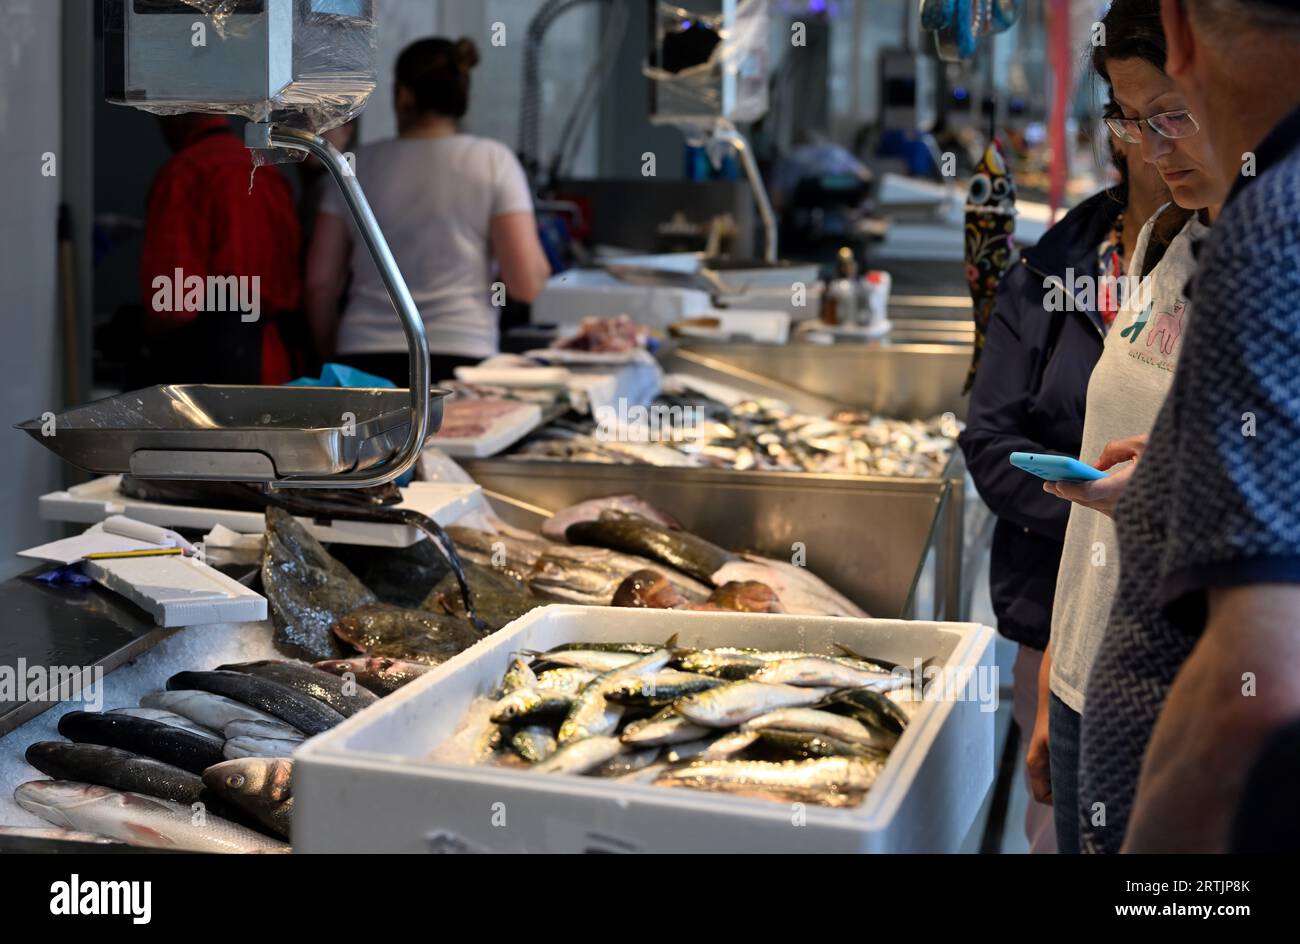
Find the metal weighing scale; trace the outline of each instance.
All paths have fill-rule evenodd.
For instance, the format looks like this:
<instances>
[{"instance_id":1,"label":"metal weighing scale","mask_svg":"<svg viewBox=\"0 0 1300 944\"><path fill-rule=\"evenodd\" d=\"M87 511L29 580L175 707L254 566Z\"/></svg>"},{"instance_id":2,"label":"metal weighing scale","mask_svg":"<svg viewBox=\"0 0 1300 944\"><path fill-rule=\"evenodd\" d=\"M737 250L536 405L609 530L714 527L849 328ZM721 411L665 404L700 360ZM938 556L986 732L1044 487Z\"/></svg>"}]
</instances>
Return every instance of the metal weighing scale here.
<instances>
[{"instance_id":1,"label":"metal weighing scale","mask_svg":"<svg viewBox=\"0 0 1300 944\"><path fill-rule=\"evenodd\" d=\"M223 385L167 385L126 393L17 425L66 461L96 474L129 473L141 478L243 481L298 488L355 488L386 484L415 466L426 439L441 423L443 390L429 390L429 349L421 317L362 190L343 156L320 136L294 125L321 124L321 117L358 111L374 87L373 0L107 0L105 7L106 88L108 100L161 113L206 112L251 116L244 141L251 150L285 149L313 154L328 168L381 275L407 339L410 362L409 390L388 389ZM196 23L206 24L207 45L192 43Z\"/></svg>"}]
</instances>

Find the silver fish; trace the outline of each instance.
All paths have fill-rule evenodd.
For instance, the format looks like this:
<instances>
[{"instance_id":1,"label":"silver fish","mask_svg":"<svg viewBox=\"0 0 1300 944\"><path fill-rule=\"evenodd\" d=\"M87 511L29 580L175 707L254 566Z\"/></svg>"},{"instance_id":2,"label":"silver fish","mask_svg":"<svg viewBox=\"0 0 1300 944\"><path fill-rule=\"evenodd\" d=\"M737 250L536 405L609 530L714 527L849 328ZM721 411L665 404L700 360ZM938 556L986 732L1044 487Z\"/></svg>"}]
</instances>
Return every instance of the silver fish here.
<instances>
[{"instance_id":1,"label":"silver fish","mask_svg":"<svg viewBox=\"0 0 1300 944\"><path fill-rule=\"evenodd\" d=\"M910 684L910 679L902 676L867 670L844 664L836 659L814 655L769 663L749 678L753 681L800 686L811 686L841 688L868 688L883 692Z\"/></svg>"},{"instance_id":2,"label":"silver fish","mask_svg":"<svg viewBox=\"0 0 1300 944\"><path fill-rule=\"evenodd\" d=\"M272 722L240 720L232 722L225 726L222 733L227 740L238 737L272 738L281 740L300 741L305 740L305 735L297 729L281 722Z\"/></svg>"},{"instance_id":3,"label":"silver fish","mask_svg":"<svg viewBox=\"0 0 1300 944\"><path fill-rule=\"evenodd\" d=\"M557 651L541 654L539 658L550 664L578 668L599 674L631 664L642 657L638 654L626 652L576 649L572 650Z\"/></svg>"},{"instance_id":4,"label":"silver fish","mask_svg":"<svg viewBox=\"0 0 1300 944\"><path fill-rule=\"evenodd\" d=\"M531 769L544 773L584 774L615 757L626 748L618 738L606 736L591 736L564 745L548 758L534 765Z\"/></svg>"},{"instance_id":5,"label":"silver fish","mask_svg":"<svg viewBox=\"0 0 1300 944\"><path fill-rule=\"evenodd\" d=\"M549 670L537 675L536 691L547 692L558 694L567 694L575 696L600 673L587 669L569 667Z\"/></svg>"},{"instance_id":6,"label":"silver fish","mask_svg":"<svg viewBox=\"0 0 1300 944\"><path fill-rule=\"evenodd\" d=\"M503 678L501 691L503 696L517 690L537 687L538 679L536 675L526 662L520 658L514 658Z\"/></svg>"},{"instance_id":7,"label":"silver fish","mask_svg":"<svg viewBox=\"0 0 1300 944\"><path fill-rule=\"evenodd\" d=\"M114 708L110 713L123 715L157 721L216 741L222 740L221 734L200 725L183 716L170 711L157 708L141 707Z\"/></svg>"},{"instance_id":8,"label":"silver fish","mask_svg":"<svg viewBox=\"0 0 1300 944\"><path fill-rule=\"evenodd\" d=\"M490 719L496 723L532 723L538 719L553 716L565 716L571 709L576 696L554 692L541 692L531 688L512 691L497 701Z\"/></svg>"},{"instance_id":9,"label":"silver fish","mask_svg":"<svg viewBox=\"0 0 1300 944\"><path fill-rule=\"evenodd\" d=\"M624 712L623 708L606 697L607 692L624 680L657 673L674 657L675 636L662 648L597 677L581 692L559 729L558 742L563 745L576 740L598 735L610 735L616 730Z\"/></svg>"},{"instance_id":10,"label":"silver fish","mask_svg":"<svg viewBox=\"0 0 1300 944\"><path fill-rule=\"evenodd\" d=\"M140 700L143 707L158 708L184 716L200 726L215 731L222 731L229 722L240 720L259 721L283 723L276 717L224 696L199 690L180 690L157 691L146 695Z\"/></svg>"},{"instance_id":11,"label":"silver fish","mask_svg":"<svg viewBox=\"0 0 1300 944\"><path fill-rule=\"evenodd\" d=\"M850 806L859 803L873 784L881 766L878 762L853 757L830 757L804 761L775 762L753 761L697 761L661 773L653 783L658 786L681 787L830 806Z\"/></svg>"},{"instance_id":12,"label":"silver fish","mask_svg":"<svg viewBox=\"0 0 1300 944\"><path fill-rule=\"evenodd\" d=\"M661 704L697 692L706 691L724 684L723 680L705 675L669 669L665 669L654 673L622 679L607 686L606 696L616 702L627 704L648 704L656 702Z\"/></svg>"},{"instance_id":13,"label":"silver fish","mask_svg":"<svg viewBox=\"0 0 1300 944\"><path fill-rule=\"evenodd\" d=\"M741 729L747 731L778 730L826 735L841 741L876 750L889 750L897 743L897 735L892 732L868 727L855 718L812 708L787 708L776 710L752 719L742 724Z\"/></svg>"},{"instance_id":14,"label":"silver fish","mask_svg":"<svg viewBox=\"0 0 1300 944\"><path fill-rule=\"evenodd\" d=\"M645 769L657 761L661 752L661 748L655 747L631 751L626 750L607 761L589 770L589 776L611 778L618 778Z\"/></svg>"},{"instance_id":15,"label":"silver fish","mask_svg":"<svg viewBox=\"0 0 1300 944\"><path fill-rule=\"evenodd\" d=\"M698 753L698 758L702 760L715 760L727 758L749 748L759 740L759 732L741 731L731 731L716 738Z\"/></svg>"},{"instance_id":16,"label":"silver fish","mask_svg":"<svg viewBox=\"0 0 1300 944\"><path fill-rule=\"evenodd\" d=\"M229 853L281 852L289 849L285 843L213 815L196 820L194 811L188 806L135 793L122 792L99 786L68 781L34 781L19 785L14 792L15 801L24 809L59 827L92 833L132 844L166 849Z\"/></svg>"},{"instance_id":17,"label":"silver fish","mask_svg":"<svg viewBox=\"0 0 1300 944\"><path fill-rule=\"evenodd\" d=\"M651 717L628 724L620 736L624 742L632 746L643 747L673 744L690 741L711 734L713 729L695 724L668 708Z\"/></svg>"},{"instance_id":18,"label":"silver fish","mask_svg":"<svg viewBox=\"0 0 1300 944\"><path fill-rule=\"evenodd\" d=\"M732 727L779 708L807 706L818 702L833 689L769 684L747 681L737 681L721 687L686 697L674 703L674 708L686 718L699 724L714 727Z\"/></svg>"},{"instance_id":19,"label":"silver fish","mask_svg":"<svg viewBox=\"0 0 1300 944\"><path fill-rule=\"evenodd\" d=\"M544 760L556 751L557 745L555 737L550 728L539 725L533 725L522 728L514 734L511 740L511 744L519 755L525 760L534 764Z\"/></svg>"},{"instance_id":20,"label":"silver fish","mask_svg":"<svg viewBox=\"0 0 1300 944\"><path fill-rule=\"evenodd\" d=\"M228 760L248 757L287 758L302 744L302 740L291 740L261 737L239 736L226 740L223 749L223 754Z\"/></svg>"}]
</instances>

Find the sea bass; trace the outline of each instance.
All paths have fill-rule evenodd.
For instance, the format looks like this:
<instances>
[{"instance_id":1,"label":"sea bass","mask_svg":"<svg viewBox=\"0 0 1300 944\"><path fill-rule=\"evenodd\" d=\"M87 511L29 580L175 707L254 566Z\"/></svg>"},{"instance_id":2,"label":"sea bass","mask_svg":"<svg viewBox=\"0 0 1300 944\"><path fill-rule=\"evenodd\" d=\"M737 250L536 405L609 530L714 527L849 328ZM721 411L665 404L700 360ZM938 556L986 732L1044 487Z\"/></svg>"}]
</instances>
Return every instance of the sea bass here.
<instances>
[{"instance_id":1,"label":"sea bass","mask_svg":"<svg viewBox=\"0 0 1300 944\"><path fill-rule=\"evenodd\" d=\"M261 660L252 662L221 665L217 669L239 672L272 680L297 690L330 706L344 716L348 717L378 701L378 697L363 687L349 686L337 676L304 664L271 660Z\"/></svg>"},{"instance_id":2,"label":"sea bass","mask_svg":"<svg viewBox=\"0 0 1300 944\"><path fill-rule=\"evenodd\" d=\"M221 733L232 721L278 721L276 717L233 699L209 692L196 690L173 690L149 693L141 699L142 706L167 711L187 718L205 730Z\"/></svg>"},{"instance_id":3,"label":"sea bass","mask_svg":"<svg viewBox=\"0 0 1300 944\"><path fill-rule=\"evenodd\" d=\"M72 711L63 715L58 721L58 733L71 741L108 746L152 758L197 774L222 758L220 744L207 737L156 721L110 713Z\"/></svg>"},{"instance_id":4,"label":"sea bass","mask_svg":"<svg viewBox=\"0 0 1300 944\"><path fill-rule=\"evenodd\" d=\"M181 851L236 853L285 852L289 849L285 843L213 815L207 815L197 821L190 806L136 793L120 791L97 785L67 781L34 781L18 785L13 798L22 808L57 826L92 833L136 845Z\"/></svg>"},{"instance_id":5,"label":"sea bass","mask_svg":"<svg viewBox=\"0 0 1300 944\"><path fill-rule=\"evenodd\" d=\"M273 716L309 736L320 733L342 722L344 716L328 705L295 689L269 679L231 671L184 671L172 676L167 682L168 690L198 689L234 699Z\"/></svg>"},{"instance_id":6,"label":"sea bass","mask_svg":"<svg viewBox=\"0 0 1300 944\"><path fill-rule=\"evenodd\" d=\"M182 768L118 748L95 744L60 741L35 742L28 747L25 756L28 764L54 779L93 783L114 789L139 793L185 804L198 802L204 786L198 774Z\"/></svg>"},{"instance_id":7,"label":"sea bass","mask_svg":"<svg viewBox=\"0 0 1300 944\"><path fill-rule=\"evenodd\" d=\"M255 818L259 822L287 840L290 836L290 826L293 803L292 786L293 761L282 758L244 758L220 762L203 773L203 783L217 796Z\"/></svg>"}]
</instances>

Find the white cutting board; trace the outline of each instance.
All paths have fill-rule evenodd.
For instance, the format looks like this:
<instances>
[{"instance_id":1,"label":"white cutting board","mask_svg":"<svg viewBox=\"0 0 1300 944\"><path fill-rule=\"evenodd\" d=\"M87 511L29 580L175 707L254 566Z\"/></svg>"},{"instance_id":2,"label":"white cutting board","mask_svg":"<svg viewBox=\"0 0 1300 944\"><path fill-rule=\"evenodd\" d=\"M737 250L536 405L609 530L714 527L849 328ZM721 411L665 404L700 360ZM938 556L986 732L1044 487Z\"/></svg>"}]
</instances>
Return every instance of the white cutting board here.
<instances>
[{"instance_id":1,"label":"white cutting board","mask_svg":"<svg viewBox=\"0 0 1300 944\"><path fill-rule=\"evenodd\" d=\"M508 414L496 417L486 431L479 436L455 438L436 435L428 440L428 445L436 447L454 458L484 458L497 455L521 439L542 423L542 410L537 404L521 402L518 409Z\"/></svg>"},{"instance_id":2,"label":"white cutting board","mask_svg":"<svg viewBox=\"0 0 1300 944\"><path fill-rule=\"evenodd\" d=\"M47 520L90 524L116 514L168 528L188 528L206 532L219 524L241 533L261 533L264 529L264 515L260 512L184 506L141 501L124 495L119 491L120 476L105 476L71 488L42 495L38 502L39 515ZM457 521L468 512L481 507L484 501L479 485L433 482L413 482L401 490L404 500L396 507L414 509L430 517L444 527ZM407 525L336 520L324 525L300 516L299 521L321 542L374 546L407 547L423 539L423 533Z\"/></svg>"},{"instance_id":3,"label":"white cutting board","mask_svg":"<svg viewBox=\"0 0 1300 944\"><path fill-rule=\"evenodd\" d=\"M233 623L259 621L267 618L267 602L264 597L196 559L179 556L87 560L82 565L87 576L147 611L160 626L167 628L212 623Z\"/></svg>"}]
</instances>

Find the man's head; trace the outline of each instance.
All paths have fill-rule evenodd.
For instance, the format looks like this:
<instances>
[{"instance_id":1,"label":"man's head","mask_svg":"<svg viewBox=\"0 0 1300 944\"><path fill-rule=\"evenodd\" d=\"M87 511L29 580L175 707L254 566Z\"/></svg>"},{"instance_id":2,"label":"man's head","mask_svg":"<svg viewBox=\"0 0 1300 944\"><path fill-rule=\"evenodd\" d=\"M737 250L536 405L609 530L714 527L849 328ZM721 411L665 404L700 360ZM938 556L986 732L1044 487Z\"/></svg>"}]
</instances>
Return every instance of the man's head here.
<instances>
[{"instance_id":1,"label":"man's head","mask_svg":"<svg viewBox=\"0 0 1300 944\"><path fill-rule=\"evenodd\" d=\"M1244 153L1258 144L1277 123L1300 104L1300 84L1294 79L1300 69L1300 0L1161 0L1161 15L1168 48L1165 71L1177 83L1193 113L1204 114L1221 169L1231 183L1241 171Z\"/></svg>"}]
</instances>

